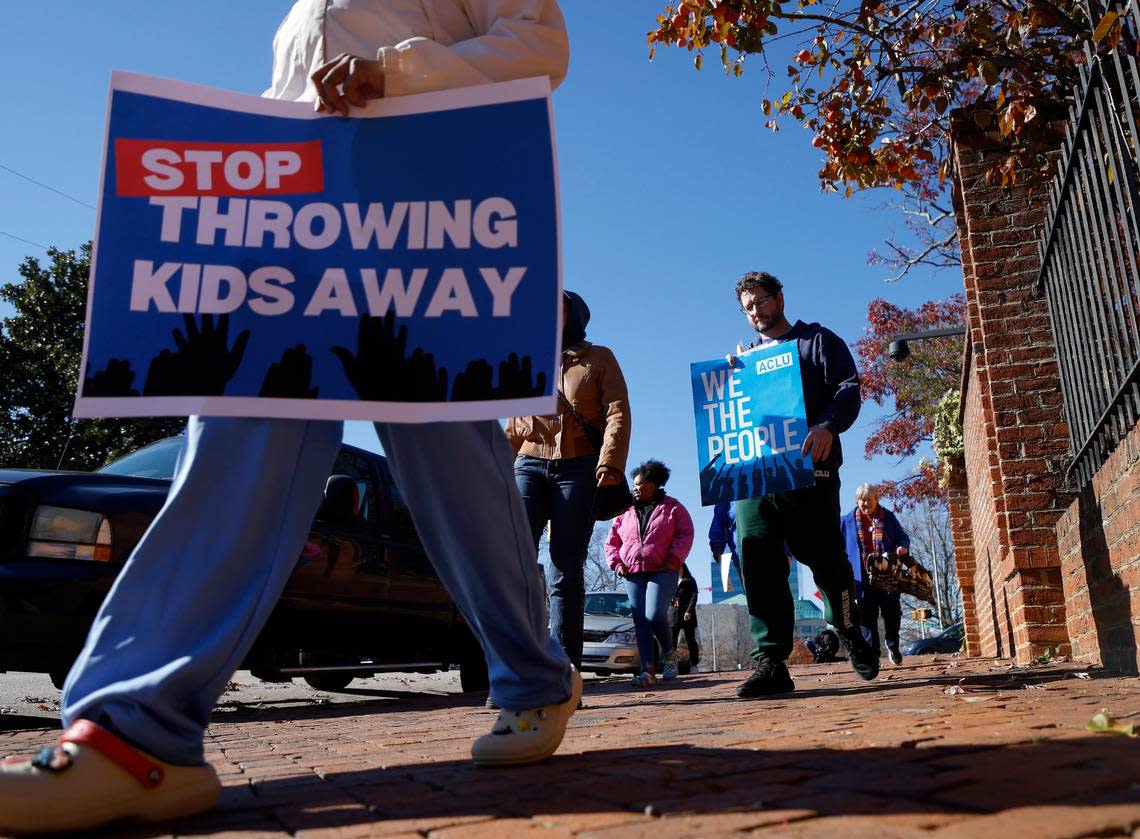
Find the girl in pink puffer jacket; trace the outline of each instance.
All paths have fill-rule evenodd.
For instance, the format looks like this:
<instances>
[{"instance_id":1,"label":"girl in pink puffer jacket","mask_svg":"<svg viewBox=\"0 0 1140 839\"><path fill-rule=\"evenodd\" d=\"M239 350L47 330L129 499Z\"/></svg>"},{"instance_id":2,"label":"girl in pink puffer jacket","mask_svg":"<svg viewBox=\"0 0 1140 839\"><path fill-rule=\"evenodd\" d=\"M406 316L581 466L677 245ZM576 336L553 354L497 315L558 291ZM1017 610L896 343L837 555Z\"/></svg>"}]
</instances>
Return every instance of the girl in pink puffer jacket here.
<instances>
[{"instance_id":1,"label":"girl in pink puffer jacket","mask_svg":"<svg viewBox=\"0 0 1140 839\"><path fill-rule=\"evenodd\" d=\"M632 471L634 505L614 521L606 545L607 560L611 568L624 578L636 631L642 671L633 680L634 686L649 687L658 683L654 661L654 638L660 646L663 661L662 678L671 680L677 676L677 663L667 611L677 586L679 572L693 544L694 530L689 512L675 499L666 495L663 489L671 471L659 461L649 460Z\"/></svg>"}]
</instances>

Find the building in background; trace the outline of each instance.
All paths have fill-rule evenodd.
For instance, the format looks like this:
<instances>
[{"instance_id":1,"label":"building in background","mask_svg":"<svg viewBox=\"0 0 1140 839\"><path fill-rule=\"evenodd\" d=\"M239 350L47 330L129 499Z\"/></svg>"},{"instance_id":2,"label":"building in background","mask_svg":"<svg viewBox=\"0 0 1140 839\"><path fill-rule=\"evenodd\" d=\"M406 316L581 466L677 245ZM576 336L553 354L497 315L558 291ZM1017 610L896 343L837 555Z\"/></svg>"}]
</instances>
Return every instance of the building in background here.
<instances>
[{"instance_id":1,"label":"building in background","mask_svg":"<svg viewBox=\"0 0 1140 839\"><path fill-rule=\"evenodd\" d=\"M798 597L794 600L795 610L794 638L805 643L813 638L828 625L823 618L822 610L812 600Z\"/></svg>"}]
</instances>

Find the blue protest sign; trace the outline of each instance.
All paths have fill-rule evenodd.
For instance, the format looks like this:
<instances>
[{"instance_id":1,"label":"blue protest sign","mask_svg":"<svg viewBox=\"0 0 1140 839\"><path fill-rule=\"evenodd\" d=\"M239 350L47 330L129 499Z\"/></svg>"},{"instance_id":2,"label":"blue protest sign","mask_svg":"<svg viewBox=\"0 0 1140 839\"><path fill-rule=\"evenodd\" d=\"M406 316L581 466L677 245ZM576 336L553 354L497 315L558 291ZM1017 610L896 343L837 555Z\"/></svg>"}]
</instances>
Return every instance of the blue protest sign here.
<instances>
[{"instance_id":1,"label":"blue protest sign","mask_svg":"<svg viewBox=\"0 0 1140 839\"><path fill-rule=\"evenodd\" d=\"M425 422L553 413L561 303L559 208L548 79L536 79L375 101L350 119L315 114L311 103L287 103L118 72L113 76L77 416L216 415Z\"/></svg>"},{"instance_id":2,"label":"blue protest sign","mask_svg":"<svg viewBox=\"0 0 1140 839\"><path fill-rule=\"evenodd\" d=\"M702 501L704 506L813 485L815 468L810 456L800 452L808 431L797 343L789 342L739 355L735 369L723 359L692 363L691 368Z\"/></svg>"}]
</instances>

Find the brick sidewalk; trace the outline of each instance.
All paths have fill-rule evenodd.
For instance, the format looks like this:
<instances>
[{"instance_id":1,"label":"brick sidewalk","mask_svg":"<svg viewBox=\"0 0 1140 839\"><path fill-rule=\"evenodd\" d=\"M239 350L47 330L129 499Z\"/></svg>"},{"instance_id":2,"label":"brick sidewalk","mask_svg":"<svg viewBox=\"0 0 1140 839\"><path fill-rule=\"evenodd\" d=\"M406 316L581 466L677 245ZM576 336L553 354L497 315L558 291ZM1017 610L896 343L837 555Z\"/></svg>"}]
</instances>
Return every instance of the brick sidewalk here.
<instances>
[{"instance_id":1,"label":"brick sidewalk","mask_svg":"<svg viewBox=\"0 0 1140 839\"><path fill-rule=\"evenodd\" d=\"M470 695L321 707L296 711L219 715L208 732L207 751L227 787L218 811L156 830L114 830L101 835L332 836L533 837L639 837L710 836L734 833L838 839L914 837L1016 837L1140 836L1140 738L1089 734L1084 725L1102 707L1140 727L1140 679L1124 677L1077 678L1085 669L1069 664L1013 669L1004 662L943 658L886 670L875 683L861 683L842 665L793 667L798 692L783 700L734 700L737 673L694 675L652 692L630 690L619 680L588 682L584 709L574 717L565 743L555 759L531 769L477 770L467 760L471 737L486 731L495 717ZM0 755L45 742L44 731L0 735Z\"/></svg>"}]
</instances>

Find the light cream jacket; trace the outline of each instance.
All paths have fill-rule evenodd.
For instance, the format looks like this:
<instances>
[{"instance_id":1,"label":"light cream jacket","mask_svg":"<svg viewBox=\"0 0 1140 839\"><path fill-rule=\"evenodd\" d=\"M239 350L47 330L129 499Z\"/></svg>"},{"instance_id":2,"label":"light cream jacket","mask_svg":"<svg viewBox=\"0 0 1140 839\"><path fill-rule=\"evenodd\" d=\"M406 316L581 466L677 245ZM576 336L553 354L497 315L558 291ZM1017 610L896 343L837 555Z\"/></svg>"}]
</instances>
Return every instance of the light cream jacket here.
<instances>
[{"instance_id":1,"label":"light cream jacket","mask_svg":"<svg viewBox=\"0 0 1140 839\"><path fill-rule=\"evenodd\" d=\"M547 75L553 88L563 80L568 66L569 48L564 20L556 0L297 0L275 35L272 84L264 96L294 101L312 101L316 98L308 77L323 63L344 53L377 59L384 63L386 97Z\"/></svg>"}]
</instances>

